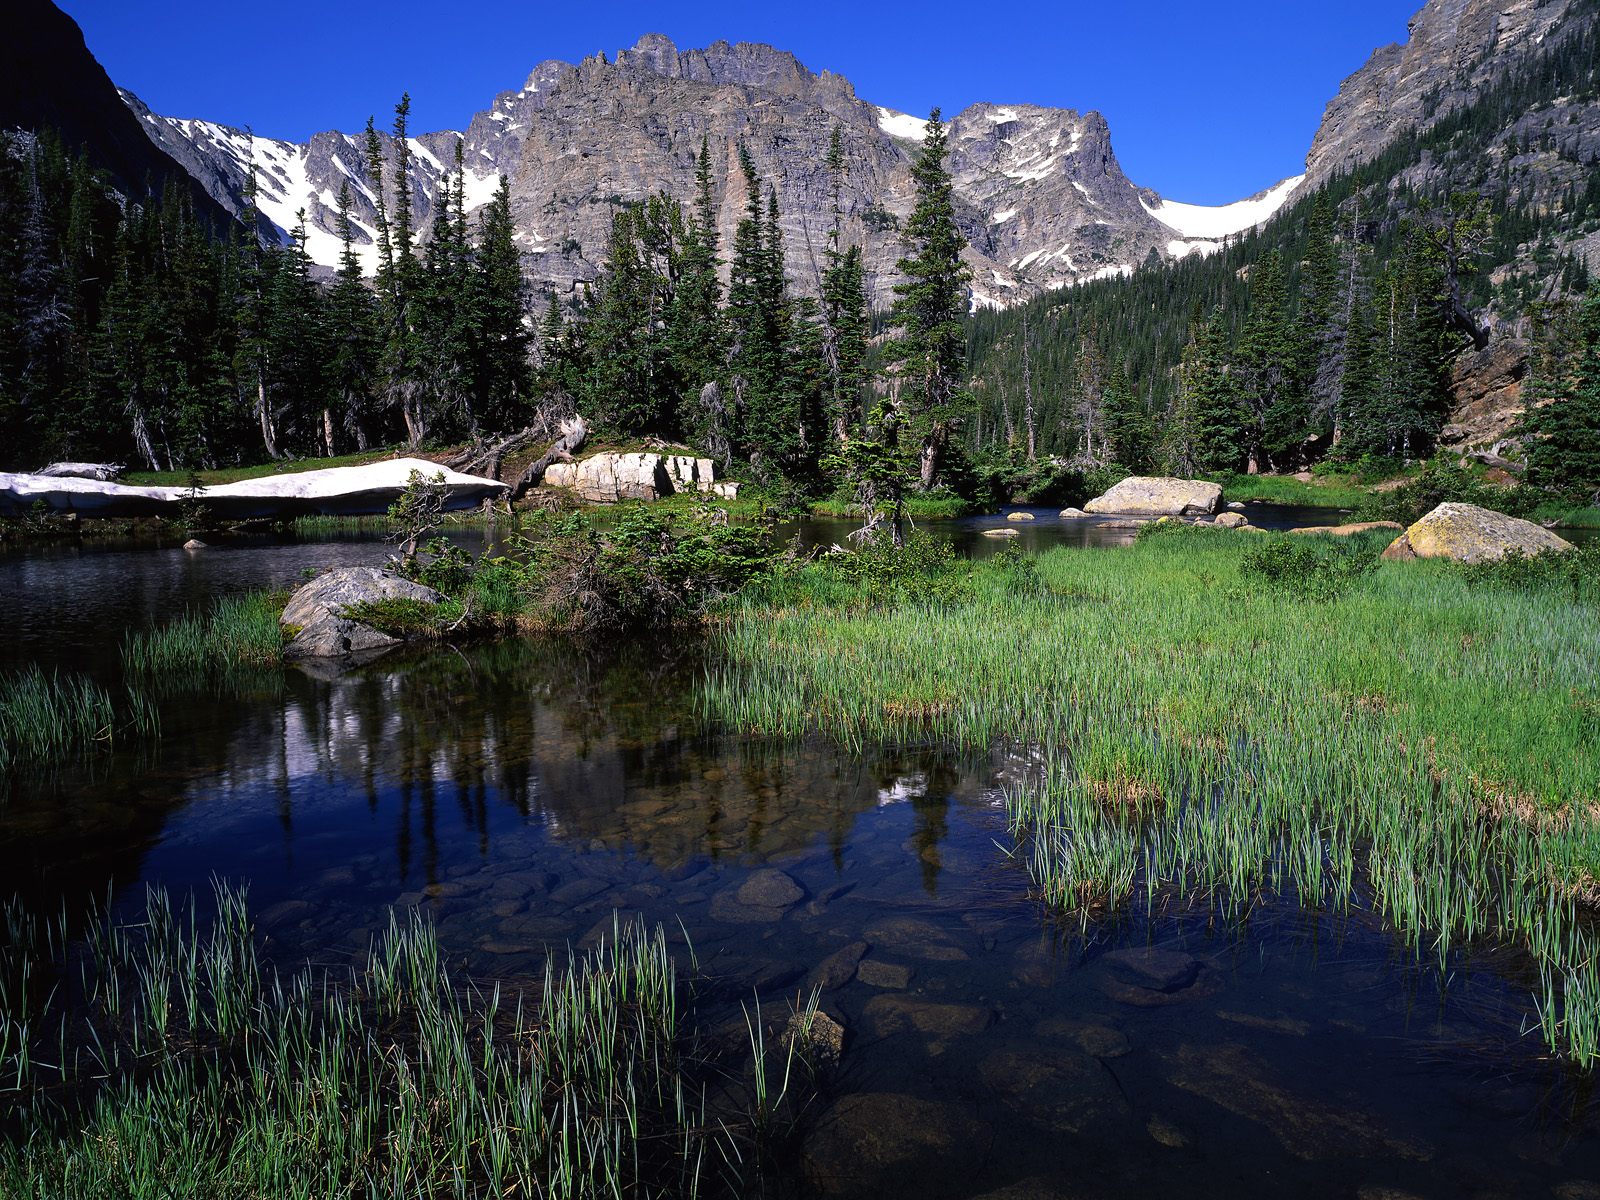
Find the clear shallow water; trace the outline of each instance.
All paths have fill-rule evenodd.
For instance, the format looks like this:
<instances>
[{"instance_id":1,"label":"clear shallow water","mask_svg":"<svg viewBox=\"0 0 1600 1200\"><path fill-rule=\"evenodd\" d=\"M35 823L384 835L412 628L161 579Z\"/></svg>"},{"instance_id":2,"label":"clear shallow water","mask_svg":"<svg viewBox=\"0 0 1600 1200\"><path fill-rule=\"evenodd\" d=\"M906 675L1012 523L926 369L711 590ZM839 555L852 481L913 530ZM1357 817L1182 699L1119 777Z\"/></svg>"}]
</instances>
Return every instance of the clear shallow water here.
<instances>
[{"instance_id":1,"label":"clear shallow water","mask_svg":"<svg viewBox=\"0 0 1600 1200\"><path fill-rule=\"evenodd\" d=\"M683 640L584 648L567 641L510 643L387 660L345 677L274 671L229 694L167 698L160 746L42 777L16 778L0 807L0 878L45 904L107 893L135 902L145 881L205 894L214 875L247 882L268 950L281 961L338 962L362 949L394 905L428 910L452 959L479 974L514 980L538 973L548 951L598 936L617 912L660 923L700 968L695 1015L712 1040L736 1047L746 1036L739 1005L757 991L773 1015L816 980L844 980L822 999L848 1030L843 1067L808 1113L803 1195L970 1197L1600 1195L1600 1121L1588 1089L1520 1034L1533 981L1511 951L1457 959L1447 986L1362 913L1345 920L1267 901L1238 929L1195 909L1078 932L1031 901L1023 863L1010 858L1000 788L1021 767L1001 754L969 759L929 747L853 756L822 742L793 746L728 737L700 727L693 700L706 652ZM383 543L263 545L189 557L177 549L28 554L0 559L26 642L5 654L107 669L122 630L225 590L291 584L303 568L384 556ZM804 894L764 908L746 901L772 892L778 869Z\"/></svg>"}]
</instances>

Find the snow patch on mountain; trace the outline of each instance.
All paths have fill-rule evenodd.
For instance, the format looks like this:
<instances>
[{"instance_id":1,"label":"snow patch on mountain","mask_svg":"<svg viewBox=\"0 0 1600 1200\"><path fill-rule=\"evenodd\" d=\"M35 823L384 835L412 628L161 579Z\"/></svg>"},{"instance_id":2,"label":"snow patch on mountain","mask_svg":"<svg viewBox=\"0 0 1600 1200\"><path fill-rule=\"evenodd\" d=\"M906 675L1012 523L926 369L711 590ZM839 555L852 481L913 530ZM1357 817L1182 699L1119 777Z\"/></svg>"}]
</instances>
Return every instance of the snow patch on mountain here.
<instances>
[{"instance_id":1,"label":"snow patch on mountain","mask_svg":"<svg viewBox=\"0 0 1600 1200\"><path fill-rule=\"evenodd\" d=\"M1141 198L1140 203L1151 216L1189 239L1215 240L1251 229L1263 223L1279 210L1303 180L1303 175L1293 176L1254 196L1227 205L1217 206L1191 205L1164 199L1152 207Z\"/></svg>"},{"instance_id":2,"label":"snow patch on mountain","mask_svg":"<svg viewBox=\"0 0 1600 1200\"><path fill-rule=\"evenodd\" d=\"M876 106L878 128L892 137L907 140L921 141L926 133L926 118L920 118L885 108Z\"/></svg>"}]
</instances>

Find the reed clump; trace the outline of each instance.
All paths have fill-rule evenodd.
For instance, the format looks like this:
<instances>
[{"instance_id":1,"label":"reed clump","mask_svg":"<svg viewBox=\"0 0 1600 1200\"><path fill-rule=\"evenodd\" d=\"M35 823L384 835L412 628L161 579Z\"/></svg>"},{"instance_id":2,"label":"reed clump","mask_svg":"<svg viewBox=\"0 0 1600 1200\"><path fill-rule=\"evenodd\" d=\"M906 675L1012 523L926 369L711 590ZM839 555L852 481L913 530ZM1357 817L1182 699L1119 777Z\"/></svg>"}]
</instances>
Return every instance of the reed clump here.
<instances>
[{"instance_id":1,"label":"reed clump","mask_svg":"<svg viewBox=\"0 0 1600 1200\"><path fill-rule=\"evenodd\" d=\"M596 950L553 963L524 990L479 986L449 970L431 927L422 918L395 919L353 969L279 974L259 958L243 892L218 884L210 927L158 888L148 891L144 912L130 921L94 916L85 939L68 945L65 919L41 922L13 903L0 910L0 1091L7 1114L0 1151L0 1195L94 1199L138 1195L346 1197L640 1197L750 1194L741 1164L751 1155L747 1127L706 1110L681 1007L682 987L662 933L619 923Z\"/></svg>"},{"instance_id":2,"label":"reed clump","mask_svg":"<svg viewBox=\"0 0 1600 1200\"><path fill-rule=\"evenodd\" d=\"M1046 900L1086 917L1131 904L1157 911L1177 893L1242 916L1264 895L1282 895L1314 908L1374 907L1418 953L1445 957L1482 939L1518 939L1533 953L1543 978L1531 1018L1550 1045L1587 1065L1600 1051L1600 946L1584 903L1600 870L1600 722L1588 704L1600 655L1600 611L1561 586L1508 588L1440 563L1346 563L1332 554L1377 557L1383 535L1358 537L1350 550L1322 548L1338 586L1303 588L1292 583L1294 549L1262 552L1276 535L1180 530L1147 537L1125 552L1054 550L1037 558L1038 588L1016 589L997 568L972 566L966 600L858 605L840 598L822 567L794 573L746 601L719 637L725 660L706 683L709 714L752 733L794 737L818 730L848 744L940 742L977 750L1008 745L1028 769L1007 800L1035 882Z\"/></svg>"},{"instance_id":3,"label":"reed clump","mask_svg":"<svg viewBox=\"0 0 1600 1200\"><path fill-rule=\"evenodd\" d=\"M284 636L278 621L287 598L281 593L257 592L220 598L203 610L193 610L169 623L132 633L123 643L122 659L128 676L141 679L210 677L241 668L271 666L282 662Z\"/></svg>"},{"instance_id":4,"label":"reed clump","mask_svg":"<svg viewBox=\"0 0 1600 1200\"><path fill-rule=\"evenodd\" d=\"M153 736L160 728L155 709L139 694L130 692L121 706L107 689L82 674L46 672L36 665L17 673L0 676L0 773L23 762L39 765L110 748L121 730L137 736Z\"/></svg>"}]
</instances>

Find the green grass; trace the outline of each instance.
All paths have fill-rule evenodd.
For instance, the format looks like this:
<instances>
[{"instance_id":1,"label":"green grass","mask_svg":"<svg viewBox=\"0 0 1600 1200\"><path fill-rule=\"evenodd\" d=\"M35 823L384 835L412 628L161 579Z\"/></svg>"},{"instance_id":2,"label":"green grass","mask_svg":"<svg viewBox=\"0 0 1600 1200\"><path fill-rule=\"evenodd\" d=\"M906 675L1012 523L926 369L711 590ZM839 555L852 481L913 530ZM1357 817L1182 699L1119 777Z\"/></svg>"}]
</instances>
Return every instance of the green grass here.
<instances>
[{"instance_id":1,"label":"green grass","mask_svg":"<svg viewBox=\"0 0 1600 1200\"><path fill-rule=\"evenodd\" d=\"M1001 568L973 567L966 592L946 588L938 602L877 601L848 591L822 566L789 574L749 597L720 637L728 664L707 682L710 714L751 733L790 737L818 730L847 743L943 742L976 750L1009 746L1043 765L1008 797L1019 840L1046 899L1086 915L1199 894L1230 913L1245 913L1262 892L1341 910L1369 901L1417 951L1439 955L1482 938L1515 938L1533 953L1542 981L1531 1017L1551 1045L1588 1064L1600 1051L1600 945L1586 914L1600 896L1600 608L1571 604L1562 591L1477 585L1446 563L1382 564L1313 600L1243 563L1273 535L1182 529L1144 538L1127 552L1058 549L1038 557L1036 586ZM1374 557L1387 538L1358 534L1358 551Z\"/></svg>"},{"instance_id":2,"label":"green grass","mask_svg":"<svg viewBox=\"0 0 1600 1200\"><path fill-rule=\"evenodd\" d=\"M130 634L124 642L122 655L125 669L130 676L141 680L186 679L229 671L235 668L269 666L281 662L285 636L278 623L287 598L281 593L260 592L219 599L204 611L193 611L170 623Z\"/></svg>"},{"instance_id":3,"label":"green grass","mask_svg":"<svg viewBox=\"0 0 1600 1200\"><path fill-rule=\"evenodd\" d=\"M57 761L111 746L119 729L128 729L137 736L153 736L160 728L154 709L138 695L130 692L122 709L104 687L81 675L48 673L35 665L17 674L0 676L0 773L19 763L39 764Z\"/></svg>"},{"instance_id":4,"label":"green grass","mask_svg":"<svg viewBox=\"0 0 1600 1200\"><path fill-rule=\"evenodd\" d=\"M905 514L916 520L955 519L977 511L977 506L962 497L946 492L937 492L925 495L912 492L905 497ZM860 519L861 509L852 501L835 497L814 501L810 506L811 513L816 516L843 519Z\"/></svg>"},{"instance_id":5,"label":"green grass","mask_svg":"<svg viewBox=\"0 0 1600 1200\"><path fill-rule=\"evenodd\" d=\"M1351 476L1316 476L1308 483L1288 476L1234 474L1220 478L1226 502L1258 501L1279 504L1339 508L1355 508L1369 498L1372 490L1359 484Z\"/></svg>"},{"instance_id":6,"label":"green grass","mask_svg":"<svg viewBox=\"0 0 1600 1200\"><path fill-rule=\"evenodd\" d=\"M683 988L661 932L620 925L594 951L547 964L542 979L485 987L450 970L431 927L421 919L393 920L355 968L279 973L260 960L243 893L218 885L211 927L152 888L142 914L125 921L93 916L85 942L68 947L64 921L36 921L15 903L0 906L0 1083L13 1135L0 1146L0 1196L78 1200L136 1196L277 1197L518 1197L713 1196L749 1194L761 1131L784 1109L785 1095L767 1087L769 1063L753 1063L762 1113L711 1111L685 1020ZM794 1052L779 1067L789 1080Z\"/></svg>"},{"instance_id":7,"label":"green grass","mask_svg":"<svg viewBox=\"0 0 1600 1200\"><path fill-rule=\"evenodd\" d=\"M1535 513L1533 519L1540 521L1553 521L1557 528L1586 529L1600 529L1600 507L1573 508L1560 505L1541 506Z\"/></svg>"}]
</instances>

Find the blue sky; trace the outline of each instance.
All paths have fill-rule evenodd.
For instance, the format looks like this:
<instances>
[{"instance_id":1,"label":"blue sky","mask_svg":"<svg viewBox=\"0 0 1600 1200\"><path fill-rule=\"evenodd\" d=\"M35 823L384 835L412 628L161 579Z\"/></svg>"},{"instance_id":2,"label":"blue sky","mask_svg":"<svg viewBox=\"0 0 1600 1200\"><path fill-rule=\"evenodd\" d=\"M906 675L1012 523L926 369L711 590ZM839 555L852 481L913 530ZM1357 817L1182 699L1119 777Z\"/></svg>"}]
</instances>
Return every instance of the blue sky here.
<instances>
[{"instance_id":1,"label":"blue sky","mask_svg":"<svg viewBox=\"0 0 1600 1200\"><path fill-rule=\"evenodd\" d=\"M1407 19L1422 0L1343 0L1330 4L1253 0L1209 4L1188 0L1076 0L908 4L829 0L669 3L488 0L329 2L303 9L195 0L57 0L82 26L89 46L114 79L164 114L253 126L259 134L298 140L327 127L357 131L371 113L384 125L402 90L412 92L414 129L460 128L500 90L519 87L535 63L627 47L645 32L663 32L684 48L724 39L768 42L792 51L812 70L829 69L850 77L862 99L921 115L937 103L949 114L975 101L1024 102L1102 111L1109 122L1117 155L1129 177L1176 200L1215 204L1237 199L1298 171L1326 101L1377 45L1404 39Z\"/></svg>"}]
</instances>

